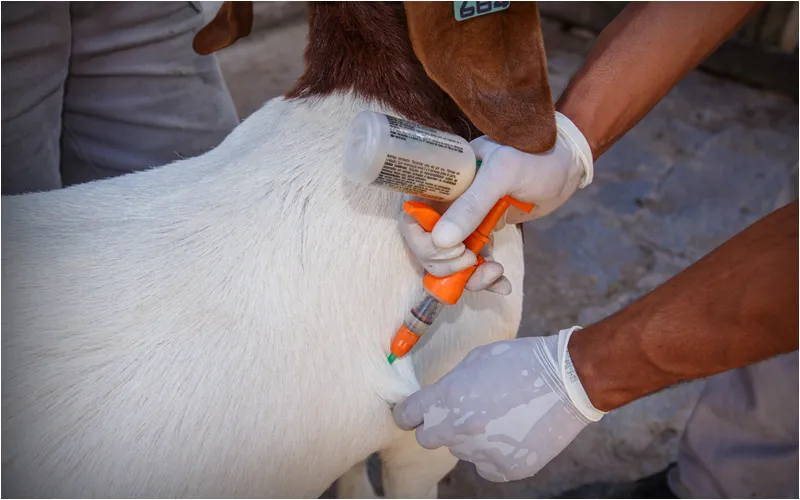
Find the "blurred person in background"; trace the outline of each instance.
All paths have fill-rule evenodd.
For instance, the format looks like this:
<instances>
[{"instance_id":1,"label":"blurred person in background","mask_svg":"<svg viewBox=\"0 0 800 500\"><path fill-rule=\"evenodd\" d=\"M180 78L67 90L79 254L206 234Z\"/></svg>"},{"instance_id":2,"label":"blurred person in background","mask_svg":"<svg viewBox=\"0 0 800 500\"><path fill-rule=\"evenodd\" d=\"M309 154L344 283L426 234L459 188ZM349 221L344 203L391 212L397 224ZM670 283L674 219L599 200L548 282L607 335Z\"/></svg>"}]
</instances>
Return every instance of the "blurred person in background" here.
<instances>
[{"instance_id":1,"label":"blurred person in background","mask_svg":"<svg viewBox=\"0 0 800 500\"><path fill-rule=\"evenodd\" d=\"M179 159L199 155L217 146L238 123L236 111L215 56L200 56L192 50L193 35L206 23L201 2L2 2L2 195L44 191L157 167Z\"/></svg>"}]
</instances>

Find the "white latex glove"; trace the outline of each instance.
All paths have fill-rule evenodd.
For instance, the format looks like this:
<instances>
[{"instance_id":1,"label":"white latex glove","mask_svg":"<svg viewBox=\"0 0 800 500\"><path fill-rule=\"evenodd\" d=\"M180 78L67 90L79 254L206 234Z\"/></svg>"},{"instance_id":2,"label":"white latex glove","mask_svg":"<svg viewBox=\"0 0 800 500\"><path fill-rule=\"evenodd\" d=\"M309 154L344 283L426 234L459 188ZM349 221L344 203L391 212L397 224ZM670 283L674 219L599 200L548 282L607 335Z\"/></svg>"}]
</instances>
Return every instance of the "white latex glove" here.
<instances>
[{"instance_id":1,"label":"white latex glove","mask_svg":"<svg viewBox=\"0 0 800 500\"><path fill-rule=\"evenodd\" d=\"M547 215L565 203L579 187L584 187L591 183L593 175L593 160L590 146L581 132L566 116L556 112L557 137L555 146L549 151L541 154L528 154L507 146L503 146L484 136L471 141L477 159L483 161L475 179L467 191L458 198L444 214L431 233L435 247L445 252L450 252L472 233L500 198L508 194L523 202L533 203L537 205L529 215L513 207L507 211L506 222L517 223Z\"/></svg>"},{"instance_id":2,"label":"white latex glove","mask_svg":"<svg viewBox=\"0 0 800 500\"><path fill-rule=\"evenodd\" d=\"M591 404L576 374L567 350L569 338L577 326L550 336L522 338L491 344L475 349L457 366L437 382L413 394L395 407L393 413L396 424L403 430L416 429L416 437L421 446L430 449L446 446L456 458L474 463L479 474L486 479L497 482L521 479L532 476L563 450L587 424L605 415Z\"/></svg>"},{"instance_id":3,"label":"white latex glove","mask_svg":"<svg viewBox=\"0 0 800 500\"><path fill-rule=\"evenodd\" d=\"M475 254L466 250L462 242L479 224L496 202L507 193L523 201L537 204L531 214L526 214L514 207L508 209L506 219L508 223L515 223L549 214L565 202L579 188L589 184L593 176L593 164L591 150L580 130L565 116L557 112L556 119L558 134L556 144L549 152L537 155L527 154L510 147L502 146L483 136L471 142L477 157L483 162L473 183L449 208L430 234L406 214L400 223L400 229L408 247L428 272L438 277L447 276L476 264ZM503 275L502 264L492 261L490 251L482 254L488 261L478 268L468 282L466 288L471 291L487 290L505 295L511 292L510 282ZM498 229L506 222L500 222Z\"/></svg>"},{"instance_id":4,"label":"white latex glove","mask_svg":"<svg viewBox=\"0 0 800 500\"><path fill-rule=\"evenodd\" d=\"M404 214L399 226L407 245L428 273L438 277L448 276L476 264L476 256L471 251L467 251L463 243L449 249L440 250L433 245L431 233L426 232L409 214ZM503 276L504 269L501 264L492 260L493 240L483 246L481 253L486 262L477 268L466 284L466 289L473 291L487 290L507 296L512 290L509 280Z\"/></svg>"}]
</instances>

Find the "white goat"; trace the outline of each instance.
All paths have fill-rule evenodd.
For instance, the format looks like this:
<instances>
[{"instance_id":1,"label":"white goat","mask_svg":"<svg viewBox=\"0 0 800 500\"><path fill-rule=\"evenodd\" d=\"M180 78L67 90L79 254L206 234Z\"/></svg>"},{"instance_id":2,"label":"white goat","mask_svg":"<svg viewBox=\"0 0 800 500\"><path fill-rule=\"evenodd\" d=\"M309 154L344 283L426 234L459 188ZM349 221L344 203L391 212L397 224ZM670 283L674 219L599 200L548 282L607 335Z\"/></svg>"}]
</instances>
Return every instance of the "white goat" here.
<instances>
[{"instance_id":1,"label":"white goat","mask_svg":"<svg viewBox=\"0 0 800 500\"><path fill-rule=\"evenodd\" d=\"M340 497L373 497L364 460L380 451L386 495L393 497L428 497L436 495L436 484L457 462L447 449L425 450L392 423L390 407L419 387L437 380L476 346L513 337L521 320L523 263L521 233L511 225L495 234L494 257L503 264L514 291L508 296L466 292L457 306L448 308L411 355L390 366L385 359L392 336L421 290L422 271L407 251L395 224L406 196L346 182L341 163L346 126L359 111L368 108L470 135L479 127L498 140L531 152L549 149L556 134L536 5L525 2L460 24L448 3L310 3L306 70L286 99L274 99L242 123L221 145L207 154L141 173L50 192L3 198L2 315L3 496L318 497L337 477ZM250 2L225 2L211 29L199 31L194 49L210 53L249 33L252 14Z\"/></svg>"},{"instance_id":2,"label":"white goat","mask_svg":"<svg viewBox=\"0 0 800 500\"><path fill-rule=\"evenodd\" d=\"M364 460L373 452L380 451L386 495L393 497L435 497L437 483L457 462L446 449L426 451L391 421L390 407L417 388L438 379L476 346L513 337L521 317L523 265L521 235L513 225L496 233L494 256L503 263L514 290L510 296L466 292L458 305L448 309L411 355L390 368L385 359L392 336L421 289L422 272L405 248L396 224L405 195L347 183L342 172L342 147L347 124L362 109L401 114L348 93L313 99L274 99L242 123L220 146L204 155L145 172L49 192L2 198L2 378L3 496L96 497L317 497L340 476L340 497L371 496Z\"/></svg>"}]
</instances>

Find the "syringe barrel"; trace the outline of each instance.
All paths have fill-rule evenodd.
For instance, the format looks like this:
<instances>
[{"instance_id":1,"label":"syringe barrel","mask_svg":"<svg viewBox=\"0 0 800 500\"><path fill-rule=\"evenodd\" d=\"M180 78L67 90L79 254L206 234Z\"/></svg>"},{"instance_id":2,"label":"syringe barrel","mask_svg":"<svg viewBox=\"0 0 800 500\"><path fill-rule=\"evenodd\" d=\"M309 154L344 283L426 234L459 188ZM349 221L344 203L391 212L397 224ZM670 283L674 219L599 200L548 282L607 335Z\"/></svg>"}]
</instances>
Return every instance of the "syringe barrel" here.
<instances>
[{"instance_id":1,"label":"syringe barrel","mask_svg":"<svg viewBox=\"0 0 800 500\"><path fill-rule=\"evenodd\" d=\"M390 365L395 360L404 356L412 349L422 335L424 335L433 323L442 309L444 304L439 301L434 297L425 293L422 297L407 314L403 324L395 335L390 348L391 353L388 357Z\"/></svg>"},{"instance_id":2,"label":"syringe barrel","mask_svg":"<svg viewBox=\"0 0 800 500\"><path fill-rule=\"evenodd\" d=\"M444 304L428 293L424 293L422 298L415 304L407 314L403 324L413 333L419 336L424 335L433 323L443 308Z\"/></svg>"}]
</instances>

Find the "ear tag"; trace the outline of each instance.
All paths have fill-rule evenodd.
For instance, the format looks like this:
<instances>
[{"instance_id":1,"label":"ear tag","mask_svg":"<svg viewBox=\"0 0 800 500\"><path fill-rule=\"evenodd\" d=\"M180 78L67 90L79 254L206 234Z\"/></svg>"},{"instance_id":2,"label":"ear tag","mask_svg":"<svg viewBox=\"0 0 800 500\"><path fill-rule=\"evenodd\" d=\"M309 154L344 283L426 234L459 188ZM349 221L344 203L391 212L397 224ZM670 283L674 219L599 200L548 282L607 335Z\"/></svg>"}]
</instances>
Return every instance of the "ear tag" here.
<instances>
[{"instance_id":1,"label":"ear tag","mask_svg":"<svg viewBox=\"0 0 800 500\"><path fill-rule=\"evenodd\" d=\"M479 16L508 9L511 1L454 1L454 11L456 20L461 21L470 19Z\"/></svg>"}]
</instances>

